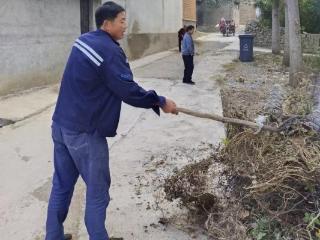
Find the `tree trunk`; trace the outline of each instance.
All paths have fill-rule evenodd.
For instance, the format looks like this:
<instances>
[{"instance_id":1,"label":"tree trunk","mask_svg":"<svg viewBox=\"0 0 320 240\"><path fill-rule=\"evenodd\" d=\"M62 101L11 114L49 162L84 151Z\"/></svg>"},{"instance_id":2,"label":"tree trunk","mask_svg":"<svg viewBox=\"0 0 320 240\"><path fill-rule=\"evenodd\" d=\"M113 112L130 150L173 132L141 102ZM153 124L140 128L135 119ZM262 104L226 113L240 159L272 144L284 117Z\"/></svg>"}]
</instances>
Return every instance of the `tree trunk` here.
<instances>
[{"instance_id":1,"label":"tree trunk","mask_svg":"<svg viewBox=\"0 0 320 240\"><path fill-rule=\"evenodd\" d=\"M289 45L289 31L288 14L288 9L286 1L285 2L285 31L284 48L283 65L288 67L290 66L290 62Z\"/></svg>"},{"instance_id":2,"label":"tree trunk","mask_svg":"<svg viewBox=\"0 0 320 240\"><path fill-rule=\"evenodd\" d=\"M303 68L302 55L301 41L300 28L300 20L299 11L298 0L287 0L288 12L289 37L290 57L290 78L289 83L292 87L296 87L298 84L298 80L297 73L301 72Z\"/></svg>"},{"instance_id":3,"label":"tree trunk","mask_svg":"<svg viewBox=\"0 0 320 240\"><path fill-rule=\"evenodd\" d=\"M280 54L280 26L279 7L279 0L273 0L272 15L272 53L275 54Z\"/></svg>"}]
</instances>

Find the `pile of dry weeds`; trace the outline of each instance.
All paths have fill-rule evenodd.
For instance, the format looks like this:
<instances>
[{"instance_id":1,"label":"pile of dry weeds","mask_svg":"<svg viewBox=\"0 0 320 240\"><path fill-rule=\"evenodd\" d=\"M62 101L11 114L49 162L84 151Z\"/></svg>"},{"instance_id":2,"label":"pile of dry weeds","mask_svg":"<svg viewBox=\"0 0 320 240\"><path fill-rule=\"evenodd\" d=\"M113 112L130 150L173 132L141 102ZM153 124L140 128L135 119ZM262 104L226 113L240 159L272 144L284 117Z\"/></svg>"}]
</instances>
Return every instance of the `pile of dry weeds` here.
<instances>
[{"instance_id":1,"label":"pile of dry weeds","mask_svg":"<svg viewBox=\"0 0 320 240\"><path fill-rule=\"evenodd\" d=\"M272 239L318 239L320 231L320 205L320 139L318 134L304 124L304 117L289 118L282 133L257 132L237 127L227 126L228 138L218 149L216 154L206 161L191 165L186 167L165 182L165 191L169 200L180 198L183 205L187 207L192 211L197 210L207 217L203 223L212 239L228 239L232 240L255 239L267 240ZM225 116L252 120L262 112L263 106L268 94L264 92L226 90L223 99ZM312 110L308 108L311 104L310 81L304 81L299 89L292 91L283 100L283 112L282 121L292 115L307 115ZM211 165L216 162L222 163L225 171L218 177L227 181L218 181L216 188L224 188L224 194L217 195L213 188L208 188L209 183L213 178L208 171ZM279 125L278 119L268 123ZM262 101L253 101L253 99Z\"/></svg>"},{"instance_id":2,"label":"pile of dry weeds","mask_svg":"<svg viewBox=\"0 0 320 240\"><path fill-rule=\"evenodd\" d=\"M254 228L252 224L258 216L263 216L277 223L282 230L296 229L290 233L285 233L295 239L310 239L308 235L315 236L317 229L308 227L308 222L303 222L306 214L318 213L319 209L320 187L320 141L315 134L306 130L300 130L288 138L285 134L265 133L256 134L250 130L246 130L237 134L223 146L214 158L195 164L187 166L165 182L165 191L169 200L180 198L183 205L193 211L197 210L207 217L205 224L209 234L218 239L246 239L249 231ZM225 189L225 195L217 196L213 190L208 187L207 179L208 169L213 161L220 161L225 165L224 174L228 182L219 182Z\"/></svg>"},{"instance_id":3,"label":"pile of dry weeds","mask_svg":"<svg viewBox=\"0 0 320 240\"><path fill-rule=\"evenodd\" d=\"M308 236L306 226L303 220L306 213L318 213L319 209L320 185L320 142L312 132L299 131L293 136L288 137L284 135L266 133L262 133L257 135L250 131L245 131L234 136L228 144L222 149L220 158L228 167L228 173L231 179L234 178L234 193L244 205L248 203L247 208L252 214L261 214L266 215L280 223L284 228L295 226L301 240L304 236Z\"/></svg>"}]
</instances>

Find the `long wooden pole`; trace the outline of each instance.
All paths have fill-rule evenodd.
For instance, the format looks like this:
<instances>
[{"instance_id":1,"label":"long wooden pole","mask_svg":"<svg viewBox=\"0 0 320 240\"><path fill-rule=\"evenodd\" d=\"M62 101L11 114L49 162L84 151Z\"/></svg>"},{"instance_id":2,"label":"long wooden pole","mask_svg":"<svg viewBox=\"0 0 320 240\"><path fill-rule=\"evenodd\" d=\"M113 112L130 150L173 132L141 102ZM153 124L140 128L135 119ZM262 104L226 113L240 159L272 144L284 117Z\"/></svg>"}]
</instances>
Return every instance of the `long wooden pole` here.
<instances>
[{"instance_id":1,"label":"long wooden pole","mask_svg":"<svg viewBox=\"0 0 320 240\"><path fill-rule=\"evenodd\" d=\"M193 116L195 117L209 119L216 121L223 122L221 123L226 123L243 126L253 129L258 130L258 129L274 132L278 132L281 130L279 129L274 127L268 126L262 126L262 127L256 123L245 120L238 119L225 117L214 114L203 113L194 111L184 108L182 108L178 107L177 110L178 112Z\"/></svg>"}]
</instances>

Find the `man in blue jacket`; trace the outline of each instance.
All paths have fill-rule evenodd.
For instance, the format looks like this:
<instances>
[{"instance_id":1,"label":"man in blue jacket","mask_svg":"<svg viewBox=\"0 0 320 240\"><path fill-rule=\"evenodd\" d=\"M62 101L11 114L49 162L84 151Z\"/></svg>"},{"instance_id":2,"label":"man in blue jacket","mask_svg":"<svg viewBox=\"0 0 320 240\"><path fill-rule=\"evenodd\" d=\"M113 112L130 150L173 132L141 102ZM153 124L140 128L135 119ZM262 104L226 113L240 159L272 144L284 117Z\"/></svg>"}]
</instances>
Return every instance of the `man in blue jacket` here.
<instances>
[{"instance_id":1,"label":"man in blue jacket","mask_svg":"<svg viewBox=\"0 0 320 240\"><path fill-rule=\"evenodd\" d=\"M159 107L166 113L177 114L175 102L158 95L154 90L146 91L135 82L126 56L117 41L123 38L126 27L125 9L111 1L105 3L97 9L95 16L98 30L82 35L75 41L65 69L61 84L58 100L53 117L52 134L54 145L54 167L53 184L48 207L48 213L46 225L46 240L62 240L67 238L64 234L63 223L66 219L75 184L80 175L86 184L86 198L85 223L91 240L109 240L105 226L106 210L110 199L109 194L110 180L108 148L106 138L115 136L119 120L122 101L136 107L151 109L160 114Z\"/></svg>"},{"instance_id":2,"label":"man in blue jacket","mask_svg":"<svg viewBox=\"0 0 320 240\"><path fill-rule=\"evenodd\" d=\"M186 28L186 32L184 35L182 43L182 55L184 63L185 68L184 72L183 83L194 85L195 84L192 80L192 76L194 68L194 43L192 37L192 36L194 32L194 26L191 25Z\"/></svg>"}]
</instances>

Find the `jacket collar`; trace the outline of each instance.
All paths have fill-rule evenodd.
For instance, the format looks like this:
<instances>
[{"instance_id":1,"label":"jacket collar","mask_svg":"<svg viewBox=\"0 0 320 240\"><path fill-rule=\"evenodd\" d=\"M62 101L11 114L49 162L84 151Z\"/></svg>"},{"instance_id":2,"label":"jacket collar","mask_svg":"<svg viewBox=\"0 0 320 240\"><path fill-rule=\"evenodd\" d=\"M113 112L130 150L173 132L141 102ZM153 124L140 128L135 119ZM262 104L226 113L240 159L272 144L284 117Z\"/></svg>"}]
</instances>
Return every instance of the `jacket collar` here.
<instances>
[{"instance_id":1,"label":"jacket collar","mask_svg":"<svg viewBox=\"0 0 320 240\"><path fill-rule=\"evenodd\" d=\"M98 29L97 32L107 35L107 37L109 37L113 42L119 46L120 45L118 41L114 40L111 35L107 32L100 29Z\"/></svg>"}]
</instances>

